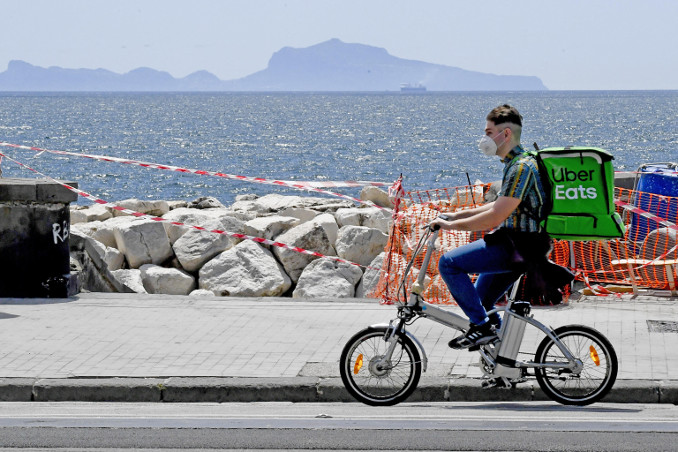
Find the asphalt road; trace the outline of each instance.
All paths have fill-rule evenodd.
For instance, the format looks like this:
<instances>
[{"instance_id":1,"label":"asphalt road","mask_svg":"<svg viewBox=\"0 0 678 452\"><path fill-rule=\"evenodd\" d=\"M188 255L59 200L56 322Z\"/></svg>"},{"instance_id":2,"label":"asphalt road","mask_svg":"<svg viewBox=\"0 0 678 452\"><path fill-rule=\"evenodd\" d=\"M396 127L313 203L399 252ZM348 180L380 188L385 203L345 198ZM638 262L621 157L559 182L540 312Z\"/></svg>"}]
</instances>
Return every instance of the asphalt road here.
<instances>
[{"instance_id":1,"label":"asphalt road","mask_svg":"<svg viewBox=\"0 0 678 452\"><path fill-rule=\"evenodd\" d=\"M232 403L228 404L183 404L35 403L0 403L0 448L46 448L64 450L93 449L179 449L187 450L236 449L397 450L460 450L597 451L673 451L678 440L678 405L598 404L588 407L567 407L546 402L514 403L436 403L402 404L395 407L378 408L355 404Z\"/></svg>"}]
</instances>

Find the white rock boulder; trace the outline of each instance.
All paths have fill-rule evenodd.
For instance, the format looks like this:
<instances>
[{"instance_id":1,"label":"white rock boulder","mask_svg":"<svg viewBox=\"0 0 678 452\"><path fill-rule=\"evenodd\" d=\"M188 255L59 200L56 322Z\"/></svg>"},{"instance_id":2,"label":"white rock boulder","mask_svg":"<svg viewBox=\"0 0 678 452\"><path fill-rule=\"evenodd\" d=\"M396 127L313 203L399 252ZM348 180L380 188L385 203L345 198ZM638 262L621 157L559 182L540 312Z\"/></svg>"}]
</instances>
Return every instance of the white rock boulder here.
<instances>
[{"instance_id":1,"label":"white rock boulder","mask_svg":"<svg viewBox=\"0 0 678 452\"><path fill-rule=\"evenodd\" d=\"M305 222L309 221L318 216L318 212L312 209L304 208L291 207L282 210L278 215L298 218L301 222Z\"/></svg>"},{"instance_id":2,"label":"white rock boulder","mask_svg":"<svg viewBox=\"0 0 678 452\"><path fill-rule=\"evenodd\" d=\"M138 212L155 216L161 216L169 212L170 208L168 202L163 200L152 200L126 199L115 203L116 205ZM114 217L128 215L115 209L108 208L108 209Z\"/></svg>"},{"instance_id":3,"label":"white rock boulder","mask_svg":"<svg viewBox=\"0 0 678 452\"><path fill-rule=\"evenodd\" d=\"M391 212L377 207L368 207L366 208L353 208L339 209L334 214L339 227L348 226L365 226L374 229L378 229L388 235L391 223Z\"/></svg>"},{"instance_id":4,"label":"white rock boulder","mask_svg":"<svg viewBox=\"0 0 678 452\"><path fill-rule=\"evenodd\" d=\"M251 241L247 240L222 253L204 265L199 272L199 288L212 291L215 295L228 296L241 296L252 297L279 296L285 293L291 286L291 280L269 250Z\"/></svg>"},{"instance_id":5,"label":"white rock boulder","mask_svg":"<svg viewBox=\"0 0 678 452\"><path fill-rule=\"evenodd\" d=\"M312 262L303 270L293 294L293 298L316 298L327 297L350 298L355 296L355 287L362 276L362 272L359 267L327 258L322 258Z\"/></svg>"},{"instance_id":6,"label":"white rock boulder","mask_svg":"<svg viewBox=\"0 0 678 452\"><path fill-rule=\"evenodd\" d=\"M196 283L194 277L180 270L173 268L166 268L150 264L140 266L141 279L144 287L148 293L155 294L180 295L187 295L196 288Z\"/></svg>"},{"instance_id":7,"label":"white rock boulder","mask_svg":"<svg viewBox=\"0 0 678 452\"><path fill-rule=\"evenodd\" d=\"M107 267L110 271L122 269L124 265L125 259L124 255L118 250L116 248L108 247L96 240L92 240L92 247L94 251L98 254L101 260L105 263Z\"/></svg>"},{"instance_id":8,"label":"white rock boulder","mask_svg":"<svg viewBox=\"0 0 678 452\"><path fill-rule=\"evenodd\" d=\"M293 228L276 238L276 241L288 245L319 253L323 255L335 255L335 252L323 227L313 222L307 222ZM274 246L273 251L292 281L297 282L304 268L312 261L319 257L303 253L293 250Z\"/></svg>"},{"instance_id":9,"label":"white rock boulder","mask_svg":"<svg viewBox=\"0 0 678 452\"><path fill-rule=\"evenodd\" d=\"M224 251L231 248L237 244L237 240L225 234L210 232L213 230L222 230L222 223L218 220L211 220L204 223L205 231L191 228L184 234L180 236L172 246L174 252L182 268L190 272L196 272L207 262L215 256Z\"/></svg>"},{"instance_id":10,"label":"white rock boulder","mask_svg":"<svg viewBox=\"0 0 678 452\"><path fill-rule=\"evenodd\" d=\"M148 292L145 290L141 277L141 271L138 269L121 269L119 270L115 270L111 272L117 281L123 284L136 293L140 293L144 294Z\"/></svg>"},{"instance_id":11,"label":"white rock boulder","mask_svg":"<svg viewBox=\"0 0 678 452\"><path fill-rule=\"evenodd\" d=\"M125 216L121 217L117 217L102 221L94 221L86 223L80 223L73 226L77 230L109 247L117 248L117 244L114 233L115 226L116 227L123 224L127 224L139 220L135 217L129 216Z\"/></svg>"},{"instance_id":12,"label":"white rock boulder","mask_svg":"<svg viewBox=\"0 0 678 452\"><path fill-rule=\"evenodd\" d=\"M171 224L174 222L190 225L200 226L202 224L214 219L214 216L210 215L209 212L198 209L183 207L172 210L163 216L163 218L169 221L163 223L164 226L171 244L173 244L184 234L191 228L187 226L182 226Z\"/></svg>"},{"instance_id":13,"label":"white rock boulder","mask_svg":"<svg viewBox=\"0 0 678 452\"><path fill-rule=\"evenodd\" d=\"M85 223L88 221L87 216L82 210L79 206L70 206L70 222L71 226L78 224Z\"/></svg>"},{"instance_id":14,"label":"white rock boulder","mask_svg":"<svg viewBox=\"0 0 678 452\"><path fill-rule=\"evenodd\" d=\"M180 208L184 208L188 206L188 202L184 200L169 200L168 203L169 209L172 210Z\"/></svg>"},{"instance_id":15,"label":"white rock boulder","mask_svg":"<svg viewBox=\"0 0 678 452\"><path fill-rule=\"evenodd\" d=\"M104 223L101 221L93 221L91 222L71 223L70 229L92 238L93 238L94 233L100 229ZM113 236L111 230L111 235L113 239L113 245L115 245L115 240ZM71 213L71 221L73 214L73 210ZM103 243L100 239L99 241Z\"/></svg>"},{"instance_id":16,"label":"white rock boulder","mask_svg":"<svg viewBox=\"0 0 678 452\"><path fill-rule=\"evenodd\" d=\"M337 210L334 214L337 223L339 227L348 226L361 226L363 221L363 214L364 209L353 207L349 208L342 208Z\"/></svg>"},{"instance_id":17,"label":"white rock boulder","mask_svg":"<svg viewBox=\"0 0 678 452\"><path fill-rule=\"evenodd\" d=\"M373 186L365 186L360 193L360 199L366 201L370 201L379 206L392 209L394 207L386 191L382 190L377 187Z\"/></svg>"},{"instance_id":18,"label":"white rock boulder","mask_svg":"<svg viewBox=\"0 0 678 452\"><path fill-rule=\"evenodd\" d=\"M206 227L212 225L212 220L217 220L221 223L218 229L235 233L244 233L244 223L240 220L232 216L234 213L222 208L212 209L179 208L171 211L162 217L168 221L163 223L171 244L174 244L183 234L192 229L190 226L197 226ZM181 226L173 224L171 222L181 223L188 226Z\"/></svg>"},{"instance_id":19,"label":"white rock boulder","mask_svg":"<svg viewBox=\"0 0 678 452\"><path fill-rule=\"evenodd\" d=\"M215 295L212 291L204 289L196 289L189 293L189 296L199 297L203 297L207 298L211 297L215 297Z\"/></svg>"},{"instance_id":20,"label":"white rock boulder","mask_svg":"<svg viewBox=\"0 0 678 452\"><path fill-rule=\"evenodd\" d=\"M204 209L221 208L225 207L219 200L213 197L200 197L188 203L188 207L196 209Z\"/></svg>"},{"instance_id":21,"label":"white rock boulder","mask_svg":"<svg viewBox=\"0 0 678 452\"><path fill-rule=\"evenodd\" d=\"M107 208L100 204L95 204L91 206L83 209L78 209L77 217L79 222L103 221L108 219L112 217L112 215Z\"/></svg>"},{"instance_id":22,"label":"white rock boulder","mask_svg":"<svg viewBox=\"0 0 678 452\"><path fill-rule=\"evenodd\" d=\"M387 254L386 252L382 252L371 262L365 271L360 282L356 288L356 292L355 296L358 298L364 298L369 297L377 286L380 278L384 260Z\"/></svg>"},{"instance_id":23,"label":"white rock boulder","mask_svg":"<svg viewBox=\"0 0 678 452\"><path fill-rule=\"evenodd\" d=\"M388 239L388 235L377 229L373 229L362 226L345 226L339 229L337 241L335 246L338 256L350 261L363 265L369 265L375 257L383 251Z\"/></svg>"},{"instance_id":24,"label":"white rock boulder","mask_svg":"<svg viewBox=\"0 0 678 452\"><path fill-rule=\"evenodd\" d=\"M348 207L352 206L351 201L339 201L332 199L297 196L287 196L274 193L254 199L242 199L234 203L230 208L235 211L248 212L263 215L280 212L290 208L297 208L318 210L322 211L329 210L335 210L342 207Z\"/></svg>"},{"instance_id":25,"label":"white rock boulder","mask_svg":"<svg viewBox=\"0 0 678 452\"><path fill-rule=\"evenodd\" d=\"M118 249L124 254L130 267L133 268L138 268L145 264L160 264L172 257L172 249L167 235L163 226L160 222L152 220L141 220L125 224L119 225L114 228L114 233Z\"/></svg>"},{"instance_id":26,"label":"white rock boulder","mask_svg":"<svg viewBox=\"0 0 678 452\"><path fill-rule=\"evenodd\" d=\"M315 224L320 225L325 231L327 235L331 245L334 247L337 239L339 227L335 219L334 215L328 213L324 213L317 216L311 220Z\"/></svg>"},{"instance_id":27,"label":"white rock boulder","mask_svg":"<svg viewBox=\"0 0 678 452\"><path fill-rule=\"evenodd\" d=\"M386 210L378 208L367 208L362 210L368 211L363 215L363 220L361 225L370 228L377 229L388 235L391 229L392 223L392 213Z\"/></svg>"},{"instance_id":28,"label":"white rock boulder","mask_svg":"<svg viewBox=\"0 0 678 452\"><path fill-rule=\"evenodd\" d=\"M263 238L271 240L285 232L300 223L299 219L295 217L291 217L274 215L272 216L262 217L256 218L245 223L244 226L244 233L251 236Z\"/></svg>"}]
</instances>

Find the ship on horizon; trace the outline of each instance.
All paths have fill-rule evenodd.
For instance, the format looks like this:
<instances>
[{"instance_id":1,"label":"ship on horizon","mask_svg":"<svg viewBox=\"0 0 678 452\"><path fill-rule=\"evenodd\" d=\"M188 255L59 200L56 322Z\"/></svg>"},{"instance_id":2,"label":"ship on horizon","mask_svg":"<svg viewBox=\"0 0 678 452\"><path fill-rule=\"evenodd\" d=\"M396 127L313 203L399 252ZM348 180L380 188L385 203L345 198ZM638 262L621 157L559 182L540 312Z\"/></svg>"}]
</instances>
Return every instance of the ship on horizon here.
<instances>
[{"instance_id":1,"label":"ship on horizon","mask_svg":"<svg viewBox=\"0 0 678 452\"><path fill-rule=\"evenodd\" d=\"M418 92L426 92L427 90L425 86L419 83L415 84L406 83L402 83L400 86L400 91L403 92L407 93Z\"/></svg>"}]
</instances>

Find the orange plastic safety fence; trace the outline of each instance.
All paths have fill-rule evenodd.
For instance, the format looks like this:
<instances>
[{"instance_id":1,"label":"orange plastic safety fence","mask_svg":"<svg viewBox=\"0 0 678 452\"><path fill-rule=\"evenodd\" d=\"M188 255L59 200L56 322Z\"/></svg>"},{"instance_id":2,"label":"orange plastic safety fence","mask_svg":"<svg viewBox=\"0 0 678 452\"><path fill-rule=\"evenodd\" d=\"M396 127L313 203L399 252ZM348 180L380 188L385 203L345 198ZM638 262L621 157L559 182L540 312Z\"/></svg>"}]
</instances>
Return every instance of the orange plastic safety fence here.
<instances>
[{"instance_id":1,"label":"orange plastic safety fence","mask_svg":"<svg viewBox=\"0 0 678 452\"><path fill-rule=\"evenodd\" d=\"M615 199L628 203L617 207L617 212L621 215L626 227L626 235L621 239L605 241L571 242L571 257L568 263L570 267L580 272L580 279L587 277L590 281L628 285L634 284L641 288L664 289L674 289L676 278L676 259L678 259L678 226L678 197L667 196L651 193L615 188Z\"/></svg>"},{"instance_id":2,"label":"orange plastic safety fence","mask_svg":"<svg viewBox=\"0 0 678 452\"><path fill-rule=\"evenodd\" d=\"M437 217L440 212L454 211L480 205L487 201L490 185L486 184L406 193L385 249L388 254L383 266L381 276L374 295L386 303L403 302L405 296L418 276L427 245L415 259L413 269L404 282L404 292L402 287L404 271L414 252L416 247L424 232L421 227ZM442 254L449 250L481 238L485 234L460 231L442 231L427 269L423 297L430 302L448 304L453 302L448 290L438 273L437 263Z\"/></svg>"},{"instance_id":3,"label":"orange plastic safety fence","mask_svg":"<svg viewBox=\"0 0 678 452\"><path fill-rule=\"evenodd\" d=\"M579 280L601 283L609 283L659 289L675 289L676 271L678 264L678 227L672 226L678 222L678 197L671 197L619 188L615 188L615 198L635 207L635 212L620 206L615 207L626 225L626 235L622 239L599 241L555 241L550 259L575 271ZM442 211L453 211L470 208L492 200L495 196L489 184L442 189L408 192L404 197L401 210L395 222L386 247L387 257L382 268L382 273L374 295L386 303L404 302L413 283L417 278L426 248L415 259L414 268L405 281L405 291L401 287L404 271L423 233L422 226L433 220ZM437 263L442 254L454 248L484 237L484 232L442 231L426 273L424 299L432 303L449 304L455 303L438 272Z\"/></svg>"}]
</instances>

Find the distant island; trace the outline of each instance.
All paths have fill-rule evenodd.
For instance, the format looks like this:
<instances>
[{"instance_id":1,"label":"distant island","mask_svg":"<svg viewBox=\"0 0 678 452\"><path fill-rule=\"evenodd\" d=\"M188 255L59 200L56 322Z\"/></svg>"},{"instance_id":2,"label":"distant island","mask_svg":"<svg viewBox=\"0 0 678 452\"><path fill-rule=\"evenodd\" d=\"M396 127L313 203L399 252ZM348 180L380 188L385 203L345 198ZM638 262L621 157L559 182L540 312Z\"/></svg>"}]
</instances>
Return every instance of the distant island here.
<instances>
[{"instance_id":1,"label":"distant island","mask_svg":"<svg viewBox=\"0 0 678 452\"><path fill-rule=\"evenodd\" d=\"M69 69L58 67L41 68L22 61L14 60L10 62L6 71L0 74L0 91L31 91L81 92L124 91L135 92L252 91L285 92L289 91L334 92L359 91L377 92L390 91L399 92L401 86L416 86L425 87L424 91L538 91L547 89L540 79L534 76L498 75L465 70L460 68L398 58L391 55L384 49L366 45L344 43L336 38L304 49L285 47L273 54L266 69L239 79L223 80L206 71L199 71L182 78L175 78L169 73L148 68L139 68L124 74L118 74L105 69Z\"/></svg>"}]
</instances>

